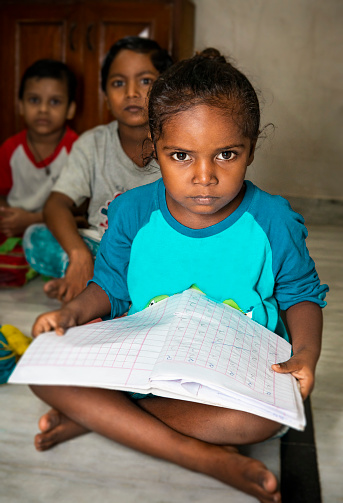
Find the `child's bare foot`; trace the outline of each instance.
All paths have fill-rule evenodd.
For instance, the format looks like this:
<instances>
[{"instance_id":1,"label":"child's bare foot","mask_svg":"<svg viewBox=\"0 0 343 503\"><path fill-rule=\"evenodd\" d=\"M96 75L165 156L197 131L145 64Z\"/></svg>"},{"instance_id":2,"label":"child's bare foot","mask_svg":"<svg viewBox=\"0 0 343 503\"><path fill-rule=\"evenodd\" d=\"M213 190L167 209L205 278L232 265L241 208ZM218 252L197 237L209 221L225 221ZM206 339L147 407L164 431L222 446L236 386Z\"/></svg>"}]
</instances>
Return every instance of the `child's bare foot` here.
<instances>
[{"instance_id":1,"label":"child's bare foot","mask_svg":"<svg viewBox=\"0 0 343 503\"><path fill-rule=\"evenodd\" d=\"M55 409L52 409L41 417L38 424L41 432L35 436L34 442L35 446L38 451L43 451L48 449L59 443L66 441L88 432L88 430L73 421Z\"/></svg>"},{"instance_id":2,"label":"child's bare foot","mask_svg":"<svg viewBox=\"0 0 343 503\"><path fill-rule=\"evenodd\" d=\"M281 503L281 495L278 489L278 482L273 473L269 471L263 463L257 460L241 455L234 447L225 447L215 446L217 452L215 458L207 461L208 467L201 471L243 492L253 496L258 499L261 503Z\"/></svg>"},{"instance_id":3,"label":"child's bare foot","mask_svg":"<svg viewBox=\"0 0 343 503\"><path fill-rule=\"evenodd\" d=\"M49 281L44 285L43 289L46 295L50 298L58 298L59 296L60 286L63 284L64 278L60 278L56 279L53 279Z\"/></svg>"}]
</instances>

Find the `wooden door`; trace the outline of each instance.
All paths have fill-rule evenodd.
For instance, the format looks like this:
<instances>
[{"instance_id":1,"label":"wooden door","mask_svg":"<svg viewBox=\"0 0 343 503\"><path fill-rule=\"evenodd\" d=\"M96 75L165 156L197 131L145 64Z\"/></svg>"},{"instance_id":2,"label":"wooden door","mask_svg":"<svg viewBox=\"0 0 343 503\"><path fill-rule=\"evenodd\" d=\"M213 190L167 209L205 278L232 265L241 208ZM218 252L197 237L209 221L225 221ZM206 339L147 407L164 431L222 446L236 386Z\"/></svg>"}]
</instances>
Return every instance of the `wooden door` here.
<instances>
[{"instance_id":1,"label":"wooden door","mask_svg":"<svg viewBox=\"0 0 343 503\"><path fill-rule=\"evenodd\" d=\"M1 140L22 129L24 124L18 112L18 94L21 77L26 68L39 58L52 58L66 62L68 49L75 24L75 6L69 5L44 5L35 6L24 4L18 10L18 5L10 5L1 11L1 17L0 24L2 49L0 53L0 65L2 76L0 84L0 107L5 127L1 127ZM82 72L82 57L78 56L73 62L73 70L80 76Z\"/></svg>"},{"instance_id":2,"label":"wooden door","mask_svg":"<svg viewBox=\"0 0 343 503\"><path fill-rule=\"evenodd\" d=\"M100 83L100 69L105 56L111 45L121 38L128 35L139 35L153 38L172 53L174 58L190 56L193 48L193 26L194 10L190 0L118 0L96 0L56 0L56 4L50 1L18 0L4 0L0 5L0 109L2 113L2 120L0 132L0 142L22 129L24 125L18 111L18 93L21 77L25 69L37 59L46 58L58 59L68 64L78 78L77 113L71 125L79 133L113 119L105 105Z\"/></svg>"},{"instance_id":3,"label":"wooden door","mask_svg":"<svg viewBox=\"0 0 343 503\"><path fill-rule=\"evenodd\" d=\"M105 104L104 96L101 90L100 77L101 66L106 54L111 46L122 37L136 35L152 38L158 41L162 47L171 50L172 44L172 11L171 4L145 1L147 2L116 2L110 4L103 2L88 7L85 22L85 54L83 103L87 110L81 110L82 114L85 118L85 124L90 127L95 124L109 123L113 119ZM95 103L95 96L98 101Z\"/></svg>"}]
</instances>

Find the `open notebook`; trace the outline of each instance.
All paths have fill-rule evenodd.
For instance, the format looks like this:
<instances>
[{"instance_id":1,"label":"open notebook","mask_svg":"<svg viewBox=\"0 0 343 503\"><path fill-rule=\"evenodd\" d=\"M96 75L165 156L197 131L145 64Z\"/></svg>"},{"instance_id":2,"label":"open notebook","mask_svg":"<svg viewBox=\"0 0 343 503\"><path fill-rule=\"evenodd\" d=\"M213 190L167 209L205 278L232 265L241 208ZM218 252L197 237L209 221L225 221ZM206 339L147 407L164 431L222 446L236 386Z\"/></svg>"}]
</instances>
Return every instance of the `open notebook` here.
<instances>
[{"instance_id":1,"label":"open notebook","mask_svg":"<svg viewBox=\"0 0 343 503\"><path fill-rule=\"evenodd\" d=\"M296 379L288 374L277 374L271 368L272 364L288 360L292 349L289 343L230 306L216 302L196 290L190 289L159 302L137 314L117 319L71 328L61 337L52 332L42 334L36 338L20 360L10 378L11 383L72 385L97 387L133 391L198 402L250 412L301 430L305 427L304 409Z\"/></svg>"}]
</instances>

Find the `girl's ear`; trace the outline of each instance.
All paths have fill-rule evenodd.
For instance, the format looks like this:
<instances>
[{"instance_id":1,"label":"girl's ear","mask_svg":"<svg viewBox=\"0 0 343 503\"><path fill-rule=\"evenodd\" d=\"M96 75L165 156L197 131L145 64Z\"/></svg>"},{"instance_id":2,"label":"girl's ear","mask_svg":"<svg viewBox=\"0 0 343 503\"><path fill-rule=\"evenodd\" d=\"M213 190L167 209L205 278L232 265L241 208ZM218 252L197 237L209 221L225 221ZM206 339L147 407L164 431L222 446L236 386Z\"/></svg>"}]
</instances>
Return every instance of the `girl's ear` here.
<instances>
[{"instance_id":1,"label":"girl's ear","mask_svg":"<svg viewBox=\"0 0 343 503\"><path fill-rule=\"evenodd\" d=\"M159 162L157 154L156 144L151 141L152 149L152 157L157 163L159 166Z\"/></svg>"},{"instance_id":2,"label":"girl's ear","mask_svg":"<svg viewBox=\"0 0 343 503\"><path fill-rule=\"evenodd\" d=\"M148 141L150 142L153 149L154 149L154 154L156 149L155 147L155 143L154 145L151 134L150 129L149 129L147 137Z\"/></svg>"},{"instance_id":3,"label":"girl's ear","mask_svg":"<svg viewBox=\"0 0 343 503\"><path fill-rule=\"evenodd\" d=\"M248 166L253 162L254 158L254 154L256 146L257 140L255 140L251 142L251 144L250 151L248 160L247 165Z\"/></svg>"},{"instance_id":4,"label":"girl's ear","mask_svg":"<svg viewBox=\"0 0 343 503\"><path fill-rule=\"evenodd\" d=\"M155 143L153 142L150 130L149 130L147 138L151 146L151 158L152 158L158 162L157 151Z\"/></svg>"},{"instance_id":5,"label":"girl's ear","mask_svg":"<svg viewBox=\"0 0 343 503\"><path fill-rule=\"evenodd\" d=\"M21 100L19 100L19 112L20 116L23 116L24 114L24 108L23 101Z\"/></svg>"},{"instance_id":6,"label":"girl's ear","mask_svg":"<svg viewBox=\"0 0 343 503\"><path fill-rule=\"evenodd\" d=\"M74 116L76 111L76 101L75 103L74 101L70 103L67 113L66 119L69 120L73 119Z\"/></svg>"},{"instance_id":7,"label":"girl's ear","mask_svg":"<svg viewBox=\"0 0 343 503\"><path fill-rule=\"evenodd\" d=\"M151 141L152 149L151 157L159 164L158 156L157 155L157 151L155 146Z\"/></svg>"},{"instance_id":8,"label":"girl's ear","mask_svg":"<svg viewBox=\"0 0 343 503\"><path fill-rule=\"evenodd\" d=\"M104 93L104 96L107 109L111 112L112 112L109 101L108 97L106 93Z\"/></svg>"}]
</instances>

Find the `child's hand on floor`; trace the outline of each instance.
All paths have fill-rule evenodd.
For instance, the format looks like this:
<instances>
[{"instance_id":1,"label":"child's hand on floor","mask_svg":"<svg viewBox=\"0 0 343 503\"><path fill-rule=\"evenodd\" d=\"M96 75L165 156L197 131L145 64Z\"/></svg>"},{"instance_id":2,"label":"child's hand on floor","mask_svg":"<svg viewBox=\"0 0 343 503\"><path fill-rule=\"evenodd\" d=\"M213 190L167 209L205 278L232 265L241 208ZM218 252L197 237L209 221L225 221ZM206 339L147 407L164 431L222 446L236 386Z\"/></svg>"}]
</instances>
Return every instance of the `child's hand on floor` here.
<instances>
[{"instance_id":1,"label":"child's hand on floor","mask_svg":"<svg viewBox=\"0 0 343 503\"><path fill-rule=\"evenodd\" d=\"M67 308L64 308L59 310L50 312L44 313L37 318L33 326L32 331L32 336L36 337L42 333L51 331L55 330L57 335L62 335L65 333L66 329L77 325L77 321L75 315L72 311Z\"/></svg>"},{"instance_id":2,"label":"child's hand on floor","mask_svg":"<svg viewBox=\"0 0 343 503\"><path fill-rule=\"evenodd\" d=\"M2 207L0 210L1 217L0 224L0 231L8 237L19 236L24 232L29 225L36 223L42 222L42 213L40 212L35 213L24 210L20 208L13 207Z\"/></svg>"},{"instance_id":3,"label":"child's hand on floor","mask_svg":"<svg viewBox=\"0 0 343 503\"><path fill-rule=\"evenodd\" d=\"M291 373L298 381L302 398L304 401L312 391L314 386L314 382L315 364L311 363L312 358L311 352L304 349L303 350L292 356L288 361L272 365L273 370L278 373Z\"/></svg>"}]
</instances>

